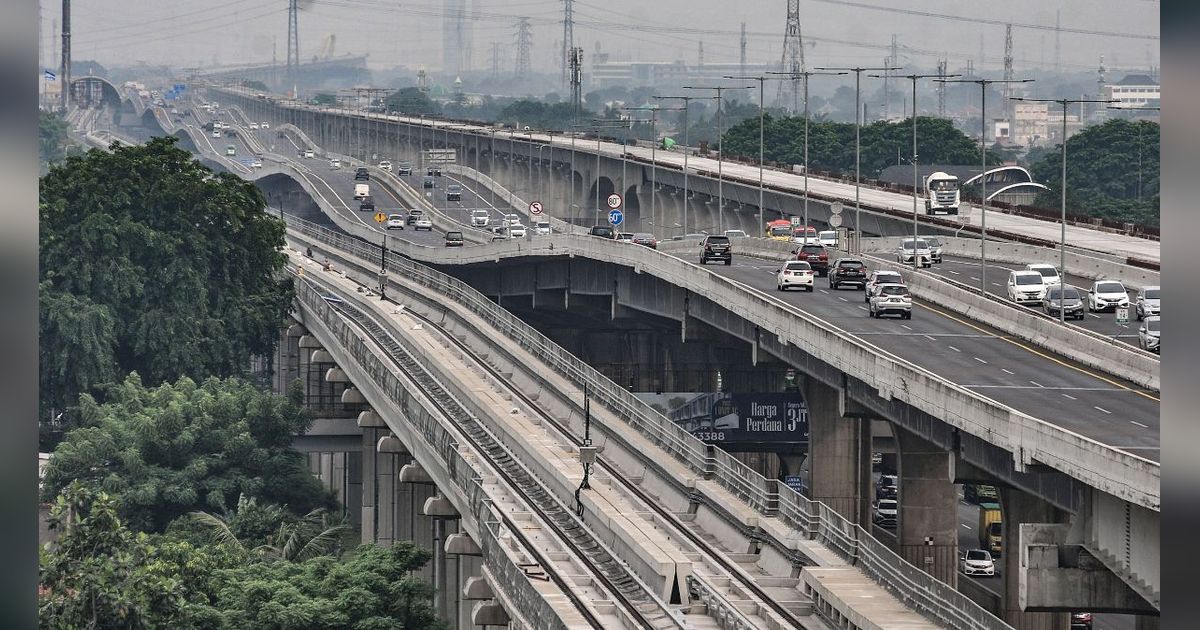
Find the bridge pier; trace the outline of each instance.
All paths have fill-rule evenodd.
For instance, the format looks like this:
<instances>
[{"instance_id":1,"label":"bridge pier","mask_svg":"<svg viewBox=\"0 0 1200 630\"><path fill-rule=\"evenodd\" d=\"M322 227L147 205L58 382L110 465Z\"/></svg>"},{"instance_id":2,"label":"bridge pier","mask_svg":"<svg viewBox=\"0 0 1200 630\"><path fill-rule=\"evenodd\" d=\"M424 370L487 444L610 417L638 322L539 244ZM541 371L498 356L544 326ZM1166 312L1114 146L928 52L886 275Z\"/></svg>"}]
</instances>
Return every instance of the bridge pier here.
<instances>
[{"instance_id":1,"label":"bridge pier","mask_svg":"<svg viewBox=\"0 0 1200 630\"><path fill-rule=\"evenodd\" d=\"M871 495L871 418L846 407L844 397L840 391L804 376L802 389L808 408L809 430L809 469L811 478L808 485L811 499L823 502L850 521L869 529L871 521L870 509Z\"/></svg>"},{"instance_id":2,"label":"bridge pier","mask_svg":"<svg viewBox=\"0 0 1200 630\"><path fill-rule=\"evenodd\" d=\"M951 587L957 587L958 539L957 494L954 482L954 454L913 434L893 426L898 448L898 507L897 534L900 556Z\"/></svg>"},{"instance_id":3,"label":"bridge pier","mask_svg":"<svg viewBox=\"0 0 1200 630\"><path fill-rule=\"evenodd\" d=\"M433 538L433 580L435 591L435 609L439 617L449 620L449 614L457 615L457 594L452 609L447 590L450 584L447 574L447 558L445 542L447 535L447 521L460 519L458 511L448 499L438 494L426 500L422 513L432 519L434 531Z\"/></svg>"},{"instance_id":4,"label":"bridge pier","mask_svg":"<svg viewBox=\"0 0 1200 630\"><path fill-rule=\"evenodd\" d=\"M1022 610L1019 598L1022 569L1018 550L1019 532L1021 523L1057 523L1063 519L1059 511L1045 501L1016 489L1001 487L997 489L1000 496L1002 519L1002 556L999 569L1005 584L1003 596L1003 619L1017 630L1069 630L1070 624L1069 613L1057 612L1027 612Z\"/></svg>"}]
</instances>

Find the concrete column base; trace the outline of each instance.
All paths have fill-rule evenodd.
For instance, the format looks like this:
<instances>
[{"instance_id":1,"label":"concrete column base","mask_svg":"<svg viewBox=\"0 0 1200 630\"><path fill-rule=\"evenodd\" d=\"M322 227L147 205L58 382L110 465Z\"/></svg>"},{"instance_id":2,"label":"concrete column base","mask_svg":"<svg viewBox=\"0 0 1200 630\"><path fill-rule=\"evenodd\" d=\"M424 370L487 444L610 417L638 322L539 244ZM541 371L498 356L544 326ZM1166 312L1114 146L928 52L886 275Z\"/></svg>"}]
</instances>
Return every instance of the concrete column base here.
<instances>
[{"instance_id":1,"label":"concrete column base","mask_svg":"<svg viewBox=\"0 0 1200 630\"><path fill-rule=\"evenodd\" d=\"M477 602L472 610L471 620L474 625L485 626L491 625L502 626L507 626L510 621L510 617L501 605L493 600Z\"/></svg>"},{"instance_id":2,"label":"concrete column base","mask_svg":"<svg viewBox=\"0 0 1200 630\"><path fill-rule=\"evenodd\" d=\"M462 598L468 600L487 600L494 598L494 593L486 577L484 576L473 576L467 578L462 589Z\"/></svg>"},{"instance_id":3,"label":"concrete column base","mask_svg":"<svg viewBox=\"0 0 1200 630\"><path fill-rule=\"evenodd\" d=\"M1019 527L1021 523L1055 523L1062 520L1056 509L1044 501L1015 489L999 487L1002 514L1003 550L1001 561L997 563L1005 583L1003 602L1003 620L1017 630L1070 630L1070 614L1057 612L1027 612L1021 609L1019 599L1021 571L1020 556L1011 546L1019 537Z\"/></svg>"},{"instance_id":4,"label":"concrete column base","mask_svg":"<svg viewBox=\"0 0 1200 630\"><path fill-rule=\"evenodd\" d=\"M900 430L895 430L899 449L899 459L897 538L901 557L952 587L956 588L958 579L958 543L957 496L954 480L954 455L918 437Z\"/></svg>"},{"instance_id":5,"label":"concrete column base","mask_svg":"<svg viewBox=\"0 0 1200 630\"><path fill-rule=\"evenodd\" d=\"M808 463L811 478L808 483L811 499L824 503L853 523L870 527L870 505L872 498L870 472L870 420L843 417L840 412L839 394L836 389L805 378L802 388L807 405L810 431Z\"/></svg>"}]
</instances>

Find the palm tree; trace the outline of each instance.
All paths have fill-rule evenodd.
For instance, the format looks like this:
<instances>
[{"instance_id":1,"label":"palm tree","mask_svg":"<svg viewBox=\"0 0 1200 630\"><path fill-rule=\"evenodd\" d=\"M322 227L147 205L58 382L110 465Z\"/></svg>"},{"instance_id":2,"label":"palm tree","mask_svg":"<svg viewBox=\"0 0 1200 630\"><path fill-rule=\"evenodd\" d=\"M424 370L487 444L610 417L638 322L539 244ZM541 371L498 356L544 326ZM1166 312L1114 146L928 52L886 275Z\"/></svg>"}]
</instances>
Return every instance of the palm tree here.
<instances>
[{"instance_id":1,"label":"palm tree","mask_svg":"<svg viewBox=\"0 0 1200 630\"><path fill-rule=\"evenodd\" d=\"M223 516L200 511L189 513L191 519L211 532L213 543L221 545L229 545L242 552L250 551L264 557L294 562L300 562L322 555L340 556L340 537L350 526L342 515L331 515L322 508L315 509L299 519L281 523L276 531L268 536L265 544L249 549L245 541L240 540L230 524L238 513L256 506L255 499L241 496L236 509Z\"/></svg>"}]
</instances>

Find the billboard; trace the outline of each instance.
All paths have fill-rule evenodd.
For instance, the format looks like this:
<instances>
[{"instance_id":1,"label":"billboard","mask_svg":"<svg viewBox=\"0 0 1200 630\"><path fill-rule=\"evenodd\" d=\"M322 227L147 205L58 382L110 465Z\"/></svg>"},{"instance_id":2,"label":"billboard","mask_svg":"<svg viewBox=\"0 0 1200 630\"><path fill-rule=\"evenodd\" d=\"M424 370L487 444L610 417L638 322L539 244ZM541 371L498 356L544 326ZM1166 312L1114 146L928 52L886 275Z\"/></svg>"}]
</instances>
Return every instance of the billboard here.
<instances>
[{"instance_id":1,"label":"billboard","mask_svg":"<svg viewBox=\"0 0 1200 630\"><path fill-rule=\"evenodd\" d=\"M635 394L642 400L701 440L714 444L747 445L754 444L791 445L807 443L809 434L807 405L799 392L775 393L740 393L712 392L708 393L691 393Z\"/></svg>"}]
</instances>

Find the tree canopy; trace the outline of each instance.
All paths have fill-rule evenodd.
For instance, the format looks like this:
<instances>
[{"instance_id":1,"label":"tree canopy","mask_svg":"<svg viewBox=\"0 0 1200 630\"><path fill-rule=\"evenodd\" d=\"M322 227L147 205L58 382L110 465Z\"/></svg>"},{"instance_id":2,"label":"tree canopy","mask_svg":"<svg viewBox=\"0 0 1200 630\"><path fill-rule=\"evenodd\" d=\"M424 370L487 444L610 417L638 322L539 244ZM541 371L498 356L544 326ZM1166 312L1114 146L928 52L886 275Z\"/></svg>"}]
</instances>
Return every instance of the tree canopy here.
<instances>
[{"instance_id":1,"label":"tree canopy","mask_svg":"<svg viewBox=\"0 0 1200 630\"><path fill-rule=\"evenodd\" d=\"M68 147L67 131L69 126L60 113L39 110L39 161L43 174L50 164L60 161L66 156Z\"/></svg>"},{"instance_id":2,"label":"tree canopy","mask_svg":"<svg viewBox=\"0 0 1200 630\"><path fill-rule=\"evenodd\" d=\"M1158 227L1160 219L1159 187L1160 149L1160 126L1156 122L1115 119L1082 130L1067 140L1067 206L1069 212ZM1061 204L1061 149L1042 152L1030 168L1035 180L1046 184L1051 190L1040 194L1034 205L1055 208Z\"/></svg>"},{"instance_id":3,"label":"tree canopy","mask_svg":"<svg viewBox=\"0 0 1200 630\"><path fill-rule=\"evenodd\" d=\"M388 110L410 115L431 114L437 114L441 113L441 107L435 102L430 99L426 93L416 87L406 87L398 90L385 98L385 104Z\"/></svg>"},{"instance_id":4,"label":"tree canopy","mask_svg":"<svg viewBox=\"0 0 1200 630\"><path fill-rule=\"evenodd\" d=\"M139 146L114 146L111 152L93 150L54 165L40 181L40 290L41 400L44 409L62 409L74 404L79 394L90 391L118 375L136 371L152 383L188 376L231 375L243 372L252 355L270 356L294 292L291 281L279 275L284 264L282 223L266 213L264 197L254 185L227 173L216 174L176 146L174 137L159 137Z\"/></svg>"},{"instance_id":5,"label":"tree canopy","mask_svg":"<svg viewBox=\"0 0 1200 630\"><path fill-rule=\"evenodd\" d=\"M300 454L289 449L293 435L306 431L311 421L301 405L301 393L295 388L290 398L271 395L238 378L210 378L199 384L186 377L174 382L147 389L135 373L105 392L108 402L100 405L88 394L81 395L79 427L69 432L45 470L44 493L52 498L75 479L103 489L119 502L121 516L135 529L160 532L174 519L193 511L222 511L244 495L287 505L296 515L332 505L329 495L307 469Z\"/></svg>"},{"instance_id":6,"label":"tree canopy","mask_svg":"<svg viewBox=\"0 0 1200 630\"><path fill-rule=\"evenodd\" d=\"M526 99L513 102L502 109L497 116L496 121L520 127L528 126L535 129L548 130L567 130L573 122L573 108L571 104L561 102L553 104L549 104L539 101Z\"/></svg>"}]
</instances>

